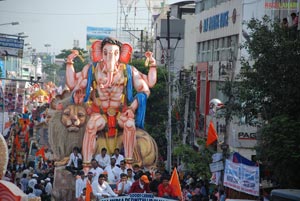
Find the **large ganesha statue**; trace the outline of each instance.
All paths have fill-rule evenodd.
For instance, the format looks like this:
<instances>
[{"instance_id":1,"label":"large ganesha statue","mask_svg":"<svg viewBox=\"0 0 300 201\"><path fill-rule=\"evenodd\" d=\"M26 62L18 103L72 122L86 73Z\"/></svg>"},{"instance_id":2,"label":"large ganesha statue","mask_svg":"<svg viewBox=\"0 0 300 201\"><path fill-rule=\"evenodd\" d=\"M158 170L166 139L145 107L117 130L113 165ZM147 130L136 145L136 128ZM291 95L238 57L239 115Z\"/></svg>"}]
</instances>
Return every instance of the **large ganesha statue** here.
<instances>
[{"instance_id":1,"label":"large ganesha statue","mask_svg":"<svg viewBox=\"0 0 300 201\"><path fill-rule=\"evenodd\" d=\"M125 160L130 164L134 162L149 167L155 165L157 158L157 146L154 140L148 133L144 131L144 123L147 99L150 94L150 89L156 84L157 78L156 61L153 57L151 52L145 52L147 66L149 67L148 75L142 74L135 67L128 65L132 51L132 47L127 43L122 43L115 39L109 37L102 40L98 40L93 43L91 55L92 63L83 67L82 71L76 73L73 64L73 59L79 55L78 51L74 50L67 58L66 67L66 84L71 92L71 100L74 105L85 105L88 117L83 137L82 150L83 162L88 165L94 155L99 150L104 147L111 153L114 148L124 149Z\"/></svg>"}]
</instances>

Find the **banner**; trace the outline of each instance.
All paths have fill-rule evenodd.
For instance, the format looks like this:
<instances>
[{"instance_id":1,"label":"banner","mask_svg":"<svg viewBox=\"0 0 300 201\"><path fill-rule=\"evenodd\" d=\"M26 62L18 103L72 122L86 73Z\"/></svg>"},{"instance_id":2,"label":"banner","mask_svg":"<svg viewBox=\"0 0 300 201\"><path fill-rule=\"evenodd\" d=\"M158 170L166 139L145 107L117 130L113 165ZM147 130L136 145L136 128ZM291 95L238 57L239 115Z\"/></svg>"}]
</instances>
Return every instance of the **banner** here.
<instances>
[{"instance_id":1,"label":"banner","mask_svg":"<svg viewBox=\"0 0 300 201\"><path fill-rule=\"evenodd\" d=\"M229 161L231 160L226 160L224 176L224 186L234 189L238 191L242 192L256 196L259 196L259 167L255 166L248 166L240 163L236 163Z\"/></svg>"},{"instance_id":2,"label":"banner","mask_svg":"<svg viewBox=\"0 0 300 201\"><path fill-rule=\"evenodd\" d=\"M92 43L96 40L102 40L107 37L115 35L115 29L114 29L110 27L89 27L88 25L87 30L87 35L86 46L87 50L89 50L91 46Z\"/></svg>"},{"instance_id":3,"label":"banner","mask_svg":"<svg viewBox=\"0 0 300 201\"><path fill-rule=\"evenodd\" d=\"M127 196L116 197L106 198L98 198L97 201L171 201L174 199L169 199L158 197L154 197L153 194L149 193L134 193Z\"/></svg>"},{"instance_id":4,"label":"banner","mask_svg":"<svg viewBox=\"0 0 300 201\"><path fill-rule=\"evenodd\" d=\"M23 56L23 52L24 40L20 38L12 38L4 37L0 36L0 56L10 56L22 58Z\"/></svg>"}]
</instances>

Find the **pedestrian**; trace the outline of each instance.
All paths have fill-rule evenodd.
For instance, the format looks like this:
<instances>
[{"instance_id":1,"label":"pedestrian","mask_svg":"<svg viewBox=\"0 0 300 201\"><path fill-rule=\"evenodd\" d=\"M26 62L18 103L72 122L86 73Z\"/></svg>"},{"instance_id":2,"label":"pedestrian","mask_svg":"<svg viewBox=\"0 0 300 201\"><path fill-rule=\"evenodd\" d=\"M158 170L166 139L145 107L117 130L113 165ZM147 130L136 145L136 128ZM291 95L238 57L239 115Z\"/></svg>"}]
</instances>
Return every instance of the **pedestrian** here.
<instances>
[{"instance_id":1,"label":"pedestrian","mask_svg":"<svg viewBox=\"0 0 300 201\"><path fill-rule=\"evenodd\" d=\"M147 176L148 175L143 175L133 183L128 194L133 193L150 193L149 180Z\"/></svg>"},{"instance_id":2,"label":"pedestrian","mask_svg":"<svg viewBox=\"0 0 300 201\"><path fill-rule=\"evenodd\" d=\"M112 197L117 197L118 195L114 192L110 186L105 180L105 176L104 174L100 174L98 178L98 181L94 181L92 185L93 193L97 198L98 199Z\"/></svg>"},{"instance_id":3,"label":"pedestrian","mask_svg":"<svg viewBox=\"0 0 300 201\"><path fill-rule=\"evenodd\" d=\"M78 173L78 171L82 169L82 155L79 153L80 151L78 147L74 147L73 150L73 151L70 155L68 163L66 166L66 169L71 172L74 176Z\"/></svg>"}]
</instances>

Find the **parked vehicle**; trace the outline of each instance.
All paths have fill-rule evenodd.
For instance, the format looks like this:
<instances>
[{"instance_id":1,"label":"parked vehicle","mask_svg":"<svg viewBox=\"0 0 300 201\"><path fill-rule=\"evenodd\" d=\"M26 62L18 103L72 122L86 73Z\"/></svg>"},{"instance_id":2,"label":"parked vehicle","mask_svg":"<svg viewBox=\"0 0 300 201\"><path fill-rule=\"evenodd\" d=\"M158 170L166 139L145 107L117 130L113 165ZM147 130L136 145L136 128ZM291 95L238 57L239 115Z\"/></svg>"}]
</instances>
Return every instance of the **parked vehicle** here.
<instances>
[{"instance_id":1,"label":"parked vehicle","mask_svg":"<svg viewBox=\"0 0 300 201\"><path fill-rule=\"evenodd\" d=\"M271 191L271 201L299 201L300 199L300 189L275 189Z\"/></svg>"}]
</instances>

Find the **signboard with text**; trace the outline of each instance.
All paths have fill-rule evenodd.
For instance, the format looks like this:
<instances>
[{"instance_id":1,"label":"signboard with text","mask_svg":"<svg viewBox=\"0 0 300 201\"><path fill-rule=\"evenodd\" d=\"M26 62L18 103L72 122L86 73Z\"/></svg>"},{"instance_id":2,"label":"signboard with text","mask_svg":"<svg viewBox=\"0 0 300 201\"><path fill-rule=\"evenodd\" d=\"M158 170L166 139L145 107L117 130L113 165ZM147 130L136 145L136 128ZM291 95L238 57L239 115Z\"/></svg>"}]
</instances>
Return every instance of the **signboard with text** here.
<instances>
[{"instance_id":1,"label":"signboard with text","mask_svg":"<svg viewBox=\"0 0 300 201\"><path fill-rule=\"evenodd\" d=\"M88 51L90 48L92 43L96 40L102 40L107 37L112 36L115 34L116 30L114 28L108 27L92 27L88 26L87 28L87 32L86 47Z\"/></svg>"},{"instance_id":2,"label":"signboard with text","mask_svg":"<svg viewBox=\"0 0 300 201\"><path fill-rule=\"evenodd\" d=\"M0 36L0 56L4 57L5 56L9 56L22 58L23 56L23 54L24 40L20 38L12 38Z\"/></svg>"},{"instance_id":3,"label":"signboard with text","mask_svg":"<svg viewBox=\"0 0 300 201\"><path fill-rule=\"evenodd\" d=\"M242 192L256 196L259 196L259 167L255 166L250 166L239 163L235 163L230 161L231 160L226 160L224 175L224 186L234 189L238 191Z\"/></svg>"},{"instance_id":4,"label":"signboard with text","mask_svg":"<svg viewBox=\"0 0 300 201\"><path fill-rule=\"evenodd\" d=\"M153 194L149 193L135 193L125 196L117 197L103 198L99 198L96 200L103 201L171 201L174 199L169 199L158 197L154 197Z\"/></svg>"}]
</instances>

